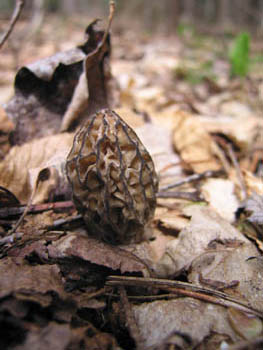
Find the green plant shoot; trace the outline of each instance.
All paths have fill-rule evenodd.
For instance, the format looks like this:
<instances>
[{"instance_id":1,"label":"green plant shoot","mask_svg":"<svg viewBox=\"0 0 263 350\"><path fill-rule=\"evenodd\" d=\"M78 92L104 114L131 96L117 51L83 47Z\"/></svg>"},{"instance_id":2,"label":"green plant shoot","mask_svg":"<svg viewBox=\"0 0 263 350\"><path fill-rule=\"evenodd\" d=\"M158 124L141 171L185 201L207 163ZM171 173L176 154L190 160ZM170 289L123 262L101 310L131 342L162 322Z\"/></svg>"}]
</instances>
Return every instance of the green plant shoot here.
<instances>
[{"instance_id":1,"label":"green plant shoot","mask_svg":"<svg viewBox=\"0 0 263 350\"><path fill-rule=\"evenodd\" d=\"M231 73L232 76L239 76L243 77L247 75L249 67L249 62L250 40L250 36L248 33L244 32L240 34L235 38L233 46L230 53Z\"/></svg>"}]
</instances>

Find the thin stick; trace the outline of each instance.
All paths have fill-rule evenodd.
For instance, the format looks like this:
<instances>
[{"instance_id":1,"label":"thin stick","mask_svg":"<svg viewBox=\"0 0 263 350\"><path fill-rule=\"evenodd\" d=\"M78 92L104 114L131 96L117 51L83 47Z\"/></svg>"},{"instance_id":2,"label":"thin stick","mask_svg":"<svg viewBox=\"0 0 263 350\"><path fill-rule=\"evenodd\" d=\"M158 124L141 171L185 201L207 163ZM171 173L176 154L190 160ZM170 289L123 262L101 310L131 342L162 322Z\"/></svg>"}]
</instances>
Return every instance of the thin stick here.
<instances>
[{"instance_id":1,"label":"thin stick","mask_svg":"<svg viewBox=\"0 0 263 350\"><path fill-rule=\"evenodd\" d=\"M89 53L85 59L86 63L88 63L88 59L90 56L94 56L101 50L105 43L109 34L109 33L114 15L115 9L115 1L111 0L109 4L109 14L107 27L105 31L102 39L98 44L98 45L95 50Z\"/></svg>"},{"instance_id":2,"label":"thin stick","mask_svg":"<svg viewBox=\"0 0 263 350\"><path fill-rule=\"evenodd\" d=\"M70 223L75 222L81 219L82 217L82 215L78 214L80 215L77 215L68 219L59 219L54 221L53 224L45 228L48 230L52 230Z\"/></svg>"},{"instance_id":3,"label":"thin stick","mask_svg":"<svg viewBox=\"0 0 263 350\"><path fill-rule=\"evenodd\" d=\"M25 1L23 0L16 0L16 5L10 22L9 26L7 30L2 36L0 40L0 50L4 44L5 43L12 32L15 25L22 11Z\"/></svg>"},{"instance_id":4,"label":"thin stick","mask_svg":"<svg viewBox=\"0 0 263 350\"><path fill-rule=\"evenodd\" d=\"M1 239L0 240L0 246L3 245L7 244L11 244L12 243L18 239L20 239L23 235L23 233L21 232L16 232L18 233L14 233L5 237Z\"/></svg>"},{"instance_id":5,"label":"thin stick","mask_svg":"<svg viewBox=\"0 0 263 350\"><path fill-rule=\"evenodd\" d=\"M184 184L189 183L196 181L198 181L205 178L216 177L223 175L223 173L220 169L220 171L212 171L208 170L210 171L206 171L200 174L194 174L176 182L172 184L160 188L160 192L166 191L173 188L178 187Z\"/></svg>"},{"instance_id":6,"label":"thin stick","mask_svg":"<svg viewBox=\"0 0 263 350\"><path fill-rule=\"evenodd\" d=\"M200 193L196 191L194 192L180 192L176 191L178 192L158 192L157 194L157 198L169 198L184 199L190 201L197 202L204 201L204 200L200 195Z\"/></svg>"},{"instance_id":7,"label":"thin stick","mask_svg":"<svg viewBox=\"0 0 263 350\"><path fill-rule=\"evenodd\" d=\"M160 279L150 278L134 277L114 276L109 276L106 285L115 286L121 285L124 286L138 286L151 287L160 289L168 291L174 293L178 295L186 296L198 299L207 302L224 306L225 307L232 307L239 310L256 315L263 318L263 313L260 311L251 307L245 302L241 300L236 299L227 294L213 289L200 287L189 283L171 280Z\"/></svg>"},{"instance_id":8,"label":"thin stick","mask_svg":"<svg viewBox=\"0 0 263 350\"><path fill-rule=\"evenodd\" d=\"M29 199L24 211L18 220L15 225L11 230L9 233L10 234L11 234L15 233L17 229L23 221L29 210L31 206L34 196L35 195L37 186L35 186L35 188L32 193Z\"/></svg>"},{"instance_id":9,"label":"thin stick","mask_svg":"<svg viewBox=\"0 0 263 350\"><path fill-rule=\"evenodd\" d=\"M115 1L111 0L110 0L109 5L109 11L108 24L103 37L102 42L103 44L106 40L110 30L112 22L114 16L115 8Z\"/></svg>"},{"instance_id":10,"label":"thin stick","mask_svg":"<svg viewBox=\"0 0 263 350\"><path fill-rule=\"evenodd\" d=\"M248 199L247 198L247 192L243 176L238 162L234 152L231 144L228 144L227 147L228 153L234 166L241 190L242 196L242 200Z\"/></svg>"},{"instance_id":11,"label":"thin stick","mask_svg":"<svg viewBox=\"0 0 263 350\"><path fill-rule=\"evenodd\" d=\"M73 202L71 201L65 201L61 202L45 203L41 204L31 205L28 211L28 213L35 213L42 212L55 209L68 209L73 208L75 207ZM3 219L12 216L16 216L22 214L25 210L26 206L21 206L19 207L9 207L1 208L0 211L0 218Z\"/></svg>"}]
</instances>

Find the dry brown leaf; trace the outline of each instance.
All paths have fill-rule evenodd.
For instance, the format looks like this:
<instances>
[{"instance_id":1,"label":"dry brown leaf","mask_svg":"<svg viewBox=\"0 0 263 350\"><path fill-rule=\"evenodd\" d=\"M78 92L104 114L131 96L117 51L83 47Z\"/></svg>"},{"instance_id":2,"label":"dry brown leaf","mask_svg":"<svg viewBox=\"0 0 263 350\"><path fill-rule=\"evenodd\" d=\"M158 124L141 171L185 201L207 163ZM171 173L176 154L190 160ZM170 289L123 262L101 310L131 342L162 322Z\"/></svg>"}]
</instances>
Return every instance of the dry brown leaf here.
<instances>
[{"instance_id":1,"label":"dry brown leaf","mask_svg":"<svg viewBox=\"0 0 263 350\"><path fill-rule=\"evenodd\" d=\"M61 166L69 151L73 141L73 134L65 133L56 135L50 136L27 143L21 146L16 146L12 148L5 158L0 164L0 185L6 188L14 194L22 203L26 203L30 197L39 173L43 168L55 166ZM40 201L46 199L47 193L44 191L42 196L38 196L36 200ZM30 170L32 174L30 178ZM34 171L33 169L38 169Z\"/></svg>"},{"instance_id":2,"label":"dry brown leaf","mask_svg":"<svg viewBox=\"0 0 263 350\"><path fill-rule=\"evenodd\" d=\"M209 170L218 170L222 167L220 163L216 157L219 154L218 147L209 134L205 129L198 119L187 113L180 111L174 114L174 124L173 143L175 148L179 153L181 157L195 172L200 173Z\"/></svg>"}]
</instances>

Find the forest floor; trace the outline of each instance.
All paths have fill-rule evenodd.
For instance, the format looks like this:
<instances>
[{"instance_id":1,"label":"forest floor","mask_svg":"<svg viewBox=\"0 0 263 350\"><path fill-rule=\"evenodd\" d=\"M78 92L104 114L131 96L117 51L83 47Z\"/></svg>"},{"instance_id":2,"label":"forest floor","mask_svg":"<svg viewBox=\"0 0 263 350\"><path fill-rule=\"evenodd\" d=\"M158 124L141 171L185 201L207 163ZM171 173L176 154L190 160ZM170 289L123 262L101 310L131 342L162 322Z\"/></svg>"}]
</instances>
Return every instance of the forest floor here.
<instances>
[{"instance_id":1,"label":"forest floor","mask_svg":"<svg viewBox=\"0 0 263 350\"><path fill-rule=\"evenodd\" d=\"M229 53L238 40L229 34L214 36L202 35L189 26L181 24L173 35L157 34L112 25L111 48L97 30L89 33L94 40L88 56L82 52L57 54L84 45L85 18L68 21L52 17L32 36L26 30L26 23L18 22L12 35L0 54L0 92L2 108L0 114L0 319L1 328L0 348L20 350L33 349L67 350L74 349L239 349L262 349L263 287L262 265L263 205L263 58L261 41L251 37L247 72L244 77L234 76ZM103 87L107 93L108 103L127 124L134 130L152 158L159 182L155 214L149 224L145 218L145 233L141 240L112 245L88 235L89 231L75 207L65 173L66 158L72 146L74 134L85 115L81 106L88 108L99 103L101 77ZM77 106L70 101L74 90L76 95L83 59L87 61L84 77L88 81L89 97L86 84ZM100 67L100 76L88 76L94 65ZM140 207L134 198L133 208L148 206L143 202ZM18 225L19 216L26 210L26 215ZM57 55L55 60L44 60L51 55ZM132 142L138 147L137 135ZM242 49L239 57L247 56ZM106 60L111 50L111 61Z\"/></svg>"}]
</instances>

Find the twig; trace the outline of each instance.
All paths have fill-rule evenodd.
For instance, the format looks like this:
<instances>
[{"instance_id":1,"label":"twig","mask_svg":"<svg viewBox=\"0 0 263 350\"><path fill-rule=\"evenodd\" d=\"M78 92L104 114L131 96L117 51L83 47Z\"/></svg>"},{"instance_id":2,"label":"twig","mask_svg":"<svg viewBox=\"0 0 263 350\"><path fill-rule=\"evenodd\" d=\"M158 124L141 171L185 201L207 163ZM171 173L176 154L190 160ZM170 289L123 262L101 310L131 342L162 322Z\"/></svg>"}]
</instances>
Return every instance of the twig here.
<instances>
[{"instance_id":1,"label":"twig","mask_svg":"<svg viewBox=\"0 0 263 350\"><path fill-rule=\"evenodd\" d=\"M11 234L16 232L17 229L23 221L29 210L31 206L34 196L36 192L37 186L35 186L34 190L33 190L31 195L26 206L24 211L18 220L15 225L10 231L9 233Z\"/></svg>"},{"instance_id":2,"label":"twig","mask_svg":"<svg viewBox=\"0 0 263 350\"><path fill-rule=\"evenodd\" d=\"M105 91L103 85L104 78L102 75L101 67L99 68L98 64L102 59L105 54L104 50L107 39L109 37L109 33L114 15L115 9L115 2L111 0L109 4L109 14L107 27L101 40L93 51L89 52L83 62L84 71L80 77L68 109L63 117L61 124L60 131L64 132L70 129L74 123L80 122L81 115L85 108L87 108L85 114L87 116L91 115L99 109L108 107L108 103ZM99 89L96 85L94 97L93 94L93 89L90 88L90 73L93 77L93 69L99 69L99 72L96 72L96 79L102 84L101 88L103 92L103 96L97 93ZM93 28L92 26L98 22L95 20L85 29ZM88 99L84 92L88 86Z\"/></svg>"},{"instance_id":3,"label":"twig","mask_svg":"<svg viewBox=\"0 0 263 350\"><path fill-rule=\"evenodd\" d=\"M170 294L146 295L148 296L143 295L139 295L137 296L131 295L127 296L129 300L141 301L148 300L152 301L157 300L172 299L176 299L179 297L174 294L168 293ZM111 292L105 292L105 295L116 298L119 298L119 294L118 294Z\"/></svg>"},{"instance_id":4,"label":"twig","mask_svg":"<svg viewBox=\"0 0 263 350\"><path fill-rule=\"evenodd\" d=\"M123 308L125 315L126 321L130 334L134 340L136 345L136 349L139 350L143 350L144 348L144 343L143 341L134 316L133 311L130 305L125 288L122 286L119 287L120 298Z\"/></svg>"},{"instance_id":5,"label":"twig","mask_svg":"<svg viewBox=\"0 0 263 350\"><path fill-rule=\"evenodd\" d=\"M227 146L227 150L230 158L234 166L241 190L242 196L242 200L248 199L247 198L247 192L243 176L238 162L234 152L231 144L228 144Z\"/></svg>"},{"instance_id":6,"label":"twig","mask_svg":"<svg viewBox=\"0 0 263 350\"><path fill-rule=\"evenodd\" d=\"M157 198L172 198L183 199L195 202L199 202L204 200L198 191L194 191L196 192L158 192L157 194Z\"/></svg>"},{"instance_id":7,"label":"twig","mask_svg":"<svg viewBox=\"0 0 263 350\"><path fill-rule=\"evenodd\" d=\"M0 240L0 246L3 245L10 243L10 244L14 242L16 240L22 237L23 235L23 233L21 232L16 232L18 233L14 233L5 237L1 239Z\"/></svg>"},{"instance_id":8,"label":"twig","mask_svg":"<svg viewBox=\"0 0 263 350\"><path fill-rule=\"evenodd\" d=\"M2 36L0 40L0 50L12 32L13 29L22 11L25 1L23 0L16 0L16 5L10 22L9 26L7 30Z\"/></svg>"},{"instance_id":9,"label":"twig","mask_svg":"<svg viewBox=\"0 0 263 350\"><path fill-rule=\"evenodd\" d=\"M225 307L232 307L239 310L244 312L251 313L262 318L263 318L263 313L256 309L250 307L246 302L233 298L225 293L212 289L197 286L189 283L171 280L160 279L139 277L110 276L109 276L106 285L115 286L121 285L124 286L136 286L151 287L160 289L165 290L178 295L186 296L198 299L207 302L224 306Z\"/></svg>"},{"instance_id":10,"label":"twig","mask_svg":"<svg viewBox=\"0 0 263 350\"><path fill-rule=\"evenodd\" d=\"M74 203L71 201L65 201L63 202L58 202L39 204L35 205L31 205L28 211L28 215L30 213L36 213L50 210L55 209L63 209L74 208ZM22 214L25 210L26 206L21 206L19 207L9 207L1 208L0 211L0 218L6 218L12 216L16 216Z\"/></svg>"},{"instance_id":11,"label":"twig","mask_svg":"<svg viewBox=\"0 0 263 350\"><path fill-rule=\"evenodd\" d=\"M116 5L114 0L110 0L109 5L109 11L108 24L106 29L104 33L104 35L102 41L102 46L106 40L110 30L112 22L114 15Z\"/></svg>"},{"instance_id":12,"label":"twig","mask_svg":"<svg viewBox=\"0 0 263 350\"><path fill-rule=\"evenodd\" d=\"M52 230L64 225L67 224L77 221L81 219L82 219L82 215L76 215L76 216L66 219L59 219L54 221L53 224L47 227L47 230Z\"/></svg>"},{"instance_id":13,"label":"twig","mask_svg":"<svg viewBox=\"0 0 263 350\"><path fill-rule=\"evenodd\" d=\"M208 170L210 171L206 171L200 174L194 174L176 182L172 184L165 186L160 189L161 192L166 191L173 188L178 187L184 184L189 183L196 181L198 181L205 178L216 177L218 177L224 174L224 172L220 170L218 171L212 171Z\"/></svg>"}]
</instances>

